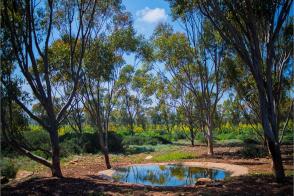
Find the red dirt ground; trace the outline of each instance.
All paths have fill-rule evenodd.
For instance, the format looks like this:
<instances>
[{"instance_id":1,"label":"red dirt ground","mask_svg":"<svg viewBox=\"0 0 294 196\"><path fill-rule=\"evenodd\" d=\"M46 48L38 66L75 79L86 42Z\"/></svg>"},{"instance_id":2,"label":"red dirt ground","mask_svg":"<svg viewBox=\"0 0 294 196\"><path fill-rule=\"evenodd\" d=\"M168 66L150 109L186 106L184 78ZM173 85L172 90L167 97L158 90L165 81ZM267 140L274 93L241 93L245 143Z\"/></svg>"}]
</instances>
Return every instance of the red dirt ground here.
<instances>
[{"instance_id":1,"label":"red dirt ground","mask_svg":"<svg viewBox=\"0 0 294 196\"><path fill-rule=\"evenodd\" d=\"M271 163L269 157L254 159L246 159L241 157L237 152L240 147L233 147L215 146L215 155L212 157L207 156L205 146L199 146L193 147L184 145L178 148L186 152L190 151L198 155L196 159L183 160L188 162L193 161L205 161L223 163L229 163L248 167L250 175L246 176L235 177L225 181L220 182L216 187L214 184L199 185L192 187L170 187L164 188L139 185L129 185L118 182L110 182L97 177L98 172L106 169L102 157L96 155L78 156L63 165L63 173L65 177L61 179L50 177L50 172L46 170L26 178L16 180L3 187L1 191L2 195L251 195L293 195L293 178L288 176L282 184L276 183L271 175L267 175L271 172ZM142 152L141 154L126 156L113 156L112 161L112 166L120 166L135 163L148 163L153 161L143 159L148 155ZM293 145L288 145L282 147L284 167L287 173L293 172ZM265 175L258 175L255 173L263 174ZM157 156L154 152L153 156Z\"/></svg>"}]
</instances>

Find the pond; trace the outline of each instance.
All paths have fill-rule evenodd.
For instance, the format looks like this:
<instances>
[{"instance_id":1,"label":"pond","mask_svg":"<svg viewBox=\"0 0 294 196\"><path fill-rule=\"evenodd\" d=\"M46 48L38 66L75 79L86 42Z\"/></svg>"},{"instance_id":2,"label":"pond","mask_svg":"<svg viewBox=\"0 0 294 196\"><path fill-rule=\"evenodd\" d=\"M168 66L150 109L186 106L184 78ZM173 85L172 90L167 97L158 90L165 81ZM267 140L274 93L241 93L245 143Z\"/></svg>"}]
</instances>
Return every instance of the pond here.
<instances>
[{"instance_id":1,"label":"pond","mask_svg":"<svg viewBox=\"0 0 294 196\"><path fill-rule=\"evenodd\" d=\"M167 165L136 165L125 167L116 168L114 174L113 172L112 178L118 181L123 182L139 184L155 186L177 186L194 185L197 181L198 178L208 178L216 180L222 180L230 176L230 173L223 170L217 169L211 169L196 167L177 164L169 164Z\"/></svg>"}]
</instances>

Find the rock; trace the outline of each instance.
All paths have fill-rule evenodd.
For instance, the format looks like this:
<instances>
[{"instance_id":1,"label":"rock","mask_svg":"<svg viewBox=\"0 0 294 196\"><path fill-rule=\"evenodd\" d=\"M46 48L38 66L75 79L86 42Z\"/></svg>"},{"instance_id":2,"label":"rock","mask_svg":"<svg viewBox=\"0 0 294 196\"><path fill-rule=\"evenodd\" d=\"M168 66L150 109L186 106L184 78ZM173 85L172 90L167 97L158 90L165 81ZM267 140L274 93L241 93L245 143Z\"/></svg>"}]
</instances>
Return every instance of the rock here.
<instances>
[{"instance_id":1,"label":"rock","mask_svg":"<svg viewBox=\"0 0 294 196\"><path fill-rule=\"evenodd\" d=\"M150 155L146 157L145 160L148 160L153 158L154 157Z\"/></svg>"},{"instance_id":2,"label":"rock","mask_svg":"<svg viewBox=\"0 0 294 196\"><path fill-rule=\"evenodd\" d=\"M1 176L1 184L4 184L9 182L9 179L4 176Z\"/></svg>"},{"instance_id":3,"label":"rock","mask_svg":"<svg viewBox=\"0 0 294 196\"><path fill-rule=\"evenodd\" d=\"M213 180L209 178L201 178L197 179L197 180L195 184L196 185L201 185L213 182Z\"/></svg>"}]
</instances>

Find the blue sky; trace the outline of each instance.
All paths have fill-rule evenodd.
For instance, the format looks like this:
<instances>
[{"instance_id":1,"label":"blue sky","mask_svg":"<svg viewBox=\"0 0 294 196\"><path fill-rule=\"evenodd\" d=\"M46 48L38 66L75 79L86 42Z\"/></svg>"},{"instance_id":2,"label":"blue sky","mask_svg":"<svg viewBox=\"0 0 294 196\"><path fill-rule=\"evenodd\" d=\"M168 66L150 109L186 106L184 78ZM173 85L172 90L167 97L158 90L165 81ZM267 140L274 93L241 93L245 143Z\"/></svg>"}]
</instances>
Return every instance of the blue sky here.
<instances>
[{"instance_id":1,"label":"blue sky","mask_svg":"<svg viewBox=\"0 0 294 196\"><path fill-rule=\"evenodd\" d=\"M181 31L181 28L177 22L172 21L171 13L170 10L168 2L163 0L123 0L123 4L128 12L130 12L132 15L134 23L134 27L136 30L138 34L143 34L147 39L151 34L152 36L153 31L158 24L158 23L162 22L166 22L172 25L176 31Z\"/></svg>"},{"instance_id":2,"label":"blue sky","mask_svg":"<svg viewBox=\"0 0 294 196\"><path fill-rule=\"evenodd\" d=\"M146 37L148 38L152 33L157 24L161 22L167 22L171 24L174 28L176 31L180 31L181 29L178 23L179 22L173 22L170 13L169 3L163 0L123 0L123 4L128 12L130 12L132 15L134 23L134 28L136 29L137 33L142 34Z\"/></svg>"},{"instance_id":3,"label":"blue sky","mask_svg":"<svg viewBox=\"0 0 294 196\"><path fill-rule=\"evenodd\" d=\"M164 22L168 23L173 26L175 31L183 31L183 30L177 21L173 21L172 18L170 8L168 2L164 0L123 0L122 2L125 7L126 11L130 12L132 16L133 22L133 26L137 33L138 34L142 34L147 40L152 35L154 30L159 23ZM134 55L126 55L125 58L127 64L135 65L134 60ZM162 70L164 66L160 65L158 68Z\"/></svg>"}]
</instances>

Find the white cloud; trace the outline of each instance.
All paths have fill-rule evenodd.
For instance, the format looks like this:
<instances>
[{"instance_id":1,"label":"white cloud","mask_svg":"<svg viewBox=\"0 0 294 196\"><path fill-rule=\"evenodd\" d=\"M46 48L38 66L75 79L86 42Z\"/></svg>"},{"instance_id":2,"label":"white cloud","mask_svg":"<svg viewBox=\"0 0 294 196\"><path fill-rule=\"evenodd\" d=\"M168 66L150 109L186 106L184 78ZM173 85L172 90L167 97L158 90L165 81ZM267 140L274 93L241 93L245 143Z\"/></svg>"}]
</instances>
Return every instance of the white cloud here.
<instances>
[{"instance_id":1,"label":"white cloud","mask_svg":"<svg viewBox=\"0 0 294 196\"><path fill-rule=\"evenodd\" d=\"M139 18L140 21L143 21L149 23L155 23L162 22L166 21L168 16L167 15L164 9L160 8L158 8L150 9L149 7L145 7L145 8L136 12L136 14Z\"/></svg>"}]
</instances>

